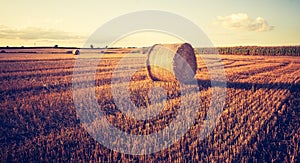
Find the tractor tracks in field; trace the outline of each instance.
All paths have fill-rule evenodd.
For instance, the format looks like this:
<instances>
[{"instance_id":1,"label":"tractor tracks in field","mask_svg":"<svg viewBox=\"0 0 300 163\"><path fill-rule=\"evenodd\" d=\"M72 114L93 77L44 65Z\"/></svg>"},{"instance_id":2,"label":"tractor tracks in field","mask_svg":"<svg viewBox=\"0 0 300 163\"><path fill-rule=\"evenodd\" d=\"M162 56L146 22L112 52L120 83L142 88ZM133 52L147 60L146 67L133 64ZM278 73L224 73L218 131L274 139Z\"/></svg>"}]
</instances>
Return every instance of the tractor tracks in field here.
<instances>
[{"instance_id":1,"label":"tractor tracks in field","mask_svg":"<svg viewBox=\"0 0 300 163\"><path fill-rule=\"evenodd\" d=\"M258 68L247 70L244 68L242 68L240 69L245 71L234 73L228 76L227 77L229 81L233 81L243 79L247 79L253 76L264 73L271 72L275 70L277 70L282 69L286 67L290 64L292 64L289 62L285 62L277 65L262 67L261 69L260 67ZM231 70L226 70L229 71Z\"/></svg>"},{"instance_id":2,"label":"tractor tracks in field","mask_svg":"<svg viewBox=\"0 0 300 163\"><path fill-rule=\"evenodd\" d=\"M251 138L250 143L244 151L235 157L233 161L236 162L244 161L246 160L252 162L274 162L299 162L300 158L300 151L299 147L300 137L300 117L300 83L296 83L291 85L286 88L291 93L282 103L278 109L273 112L270 118L265 121L263 125L260 129L257 135ZM244 157L243 160L240 158ZM247 153L247 155L244 154Z\"/></svg>"},{"instance_id":3,"label":"tractor tracks in field","mask_svg":"<svg viewBox=\"0 0 300 163\"><path fill-rule=\"evenodd\" d=\"M58 84L51 84L47 83L43 85L42 84L34 85L28 86L30 85L10 88L7 89L7 87L2 89L2 91L0 88L0 103L8 98L12 100L14 100L19 96L34 95L39 95L39 94L44 92L48 93L59 92L65 91L72 90L72 85L73 85L72 81L68 81L68 82L63 81ZM94 82L96 87L110 85L112 80L111 76L107 76L105 77L98 78L96 79L91 81L83 80L85 81L80 81L80 85L85 85L85 83L89 83ZM133 79L136 81L142 81L146 79L148 77L145 75L141 76L138 78ZM118 80L122 81L124 77L121 76L113 80ZM59 74L56 75L59 76Z\"/></svg>"},{"instance_id":4,"label":"tractor tracks in field","mask_svg":"<svg viewBox=\"0 0 300 163\"><path fill-rule=\"evenodd\" d=\"M74 71L73 66L69 67L53 68L48 68L31 70L27 70L15 71L14 74L10 74L13 72L7 72L4 74L0 75L0 81L11 80L21 79L36 78L48 77L63 76L68 76L73 75ZM97 68L96 72L99 73L108 73L113 71L115 69L112 67L109 67L105 68ZM80 72L80 74L85 74L92 73L95 71L89 70L79 70L76 72ZM36 71L52 71L50 70L54 70L54 72L43 72L39 73ZM22 72L30 72L27 74L22 74ZM89 69L91 67L82 67L83 69L85 68ZM135 67L141 68L140 64ZM123 73L127 71L125 70L121 72ZM56 72L60 70L62 72ZM114 72L117 73L118 73L118 71ZM133 68L133 66L130 67Z\"/></svg>"}]
</instances>

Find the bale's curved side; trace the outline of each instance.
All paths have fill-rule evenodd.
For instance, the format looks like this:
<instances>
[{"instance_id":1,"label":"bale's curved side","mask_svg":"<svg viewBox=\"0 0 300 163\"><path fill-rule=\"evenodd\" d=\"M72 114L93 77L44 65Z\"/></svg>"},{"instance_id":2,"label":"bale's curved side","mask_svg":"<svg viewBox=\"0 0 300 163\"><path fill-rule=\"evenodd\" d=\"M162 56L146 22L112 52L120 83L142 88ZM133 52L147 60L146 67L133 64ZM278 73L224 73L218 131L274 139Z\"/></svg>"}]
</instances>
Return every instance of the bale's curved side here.
<instances>
[{"instance_id":1,"label":"bale's curved side","mask_svg":"<svg viewBox=\"0 0 300 163\"><path fill-rule=\"evenodd\" d=\"M157 81L157 80L164 81L175 81L177 77L178 81L187 81L192 80L196 72L197 67L195 54L193 49L191 45L187 43L183 44L156 44L152 46L148 54L147 63L147 67L148 73L151 79Z\"/></svg>"},{"instance_id":2,"label":"bale's curved side","mask_svg":"<svg viewBox=\"0 0 300 163\"><path fill-rule=\"evenodd\" d=\"M147 65L148 73L152 80L157 81L161 80L162 81L171 81L176 80L175 75L174 77L173 60L174 56L176 52L177 51L171 50L173 49L166 48L162 45L161 44L157 44L153 46L152 46L148 54L147 63Z\"/></svg>"}]
</instances>

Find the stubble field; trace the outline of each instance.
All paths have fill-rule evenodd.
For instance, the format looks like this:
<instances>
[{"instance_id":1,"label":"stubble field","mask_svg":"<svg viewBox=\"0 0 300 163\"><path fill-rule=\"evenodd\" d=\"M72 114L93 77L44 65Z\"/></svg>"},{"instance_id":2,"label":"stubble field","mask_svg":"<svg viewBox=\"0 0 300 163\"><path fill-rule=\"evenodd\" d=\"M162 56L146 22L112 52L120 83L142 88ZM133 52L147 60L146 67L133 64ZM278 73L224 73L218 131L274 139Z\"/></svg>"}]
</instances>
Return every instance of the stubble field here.
<instances>
[{"instance_id":1,"label":"stubble field","mask_svg":"<svg viewBox=\"0 0 300 163\"><path fill-rule=\"evenodd\" d=\"M221 55L221 61L225 67L227 82L225 106L218 123L212 133L202 141L197 139L201 125L209 107L212 90L209 73L200 56L197 56L198 68L196 77L199 87L199 93L188 94L189 98L200 98L200 108L196 113L198 118L186 134L177 142L168 148L153 154L136 156L118 153L105 147L93 139L80 123L77 117L73 99L72 82L75 61L77 56L69 54L26 54L8 53L10 54L0 54L0 154L1 162L56 161L110 161L140 161L144 162L169 161L173 162L194 161L214 162L251 161L260 161L299 162L300 122L299 114L300 102L299 96L300 82L300 57ZM121 69L115 70L118 63L126 54L105 54L98 64L95 78L96 88L96 97L109 122L123 131L132 134L148 134L162 129L172 121L178 110L181 96L177 82L154 82L148 77L145 65L146 55L138 54L131 54L125 64L119 65ZM118 80L122 81L128 74L127 72L134 67L140 69L131 77L130 86L130 96L135 105L142 109L149 106L149 89L158 86L164 88L167 96L167 101L153 100L164 109L157 117L147 121L136 120L122 114L114 103L111 91L111 79L113 73L117 74ZM90 62L96 62L91 60L80 67L81 73L92 74L89 70ZM205 54L201 56L210 59L210 55ZM131 147L137 145L131 143ZM117 87L126 86L121 84Z\"/></svg>"}]
</instances>

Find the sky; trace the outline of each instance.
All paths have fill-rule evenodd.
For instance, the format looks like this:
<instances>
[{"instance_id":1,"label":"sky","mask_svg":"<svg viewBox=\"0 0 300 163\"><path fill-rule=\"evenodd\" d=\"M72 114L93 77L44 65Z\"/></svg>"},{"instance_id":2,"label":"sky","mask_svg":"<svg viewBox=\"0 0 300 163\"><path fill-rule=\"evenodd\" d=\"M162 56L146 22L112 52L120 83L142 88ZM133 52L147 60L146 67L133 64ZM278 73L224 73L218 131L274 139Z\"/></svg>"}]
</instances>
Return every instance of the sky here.
<instances>
[{"instance_id":1,"label":"sky","mask_svg":"<svg viewBox=\"0 0 300 163\"><path fill-rule=\"evenodd\" d=\"M82 47L90 35L104 24L122 15L137 11L148 10L157 10L170 12L181 16L191 21L201 28L212 42L214 46L267 46L300 45L300 12L299 8L300 4L300 0L195 0L186 1L172 0L111 0L107 1L97 0L74 1L68 0L0 0L1 5L0 16L0 46L73 46ZM108 46L150 46L156 43L174 43L182 41L174 34L156 31L137 31L139 32L125 33L123 37L116 40ZM94 47L103 46L103 44L95 43Z\"/></svg>"}]
</instances>

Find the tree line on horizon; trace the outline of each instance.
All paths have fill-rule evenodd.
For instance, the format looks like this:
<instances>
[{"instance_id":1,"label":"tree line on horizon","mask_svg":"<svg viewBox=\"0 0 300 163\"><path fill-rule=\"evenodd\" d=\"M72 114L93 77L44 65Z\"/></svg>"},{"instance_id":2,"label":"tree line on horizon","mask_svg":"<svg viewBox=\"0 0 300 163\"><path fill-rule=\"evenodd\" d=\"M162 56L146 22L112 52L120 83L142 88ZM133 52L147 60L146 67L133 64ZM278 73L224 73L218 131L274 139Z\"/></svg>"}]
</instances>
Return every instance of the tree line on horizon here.
<instances>
[{"instance_id":1,"label":"tree line on horizon","mask_svg":"<svg viewBox=\"0 0 300 163\"><path fill-rule=\"evenodd\" d=\"M275 46L271 47L255 46L239 46L235 47L215 47L217 48L211 47L201 48L197 48L197 52L200 54L211 54L215 53L233 55L254 55L273 56L300 56L300 46Z\"/></svg>"}]
</instances>

